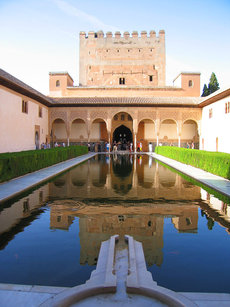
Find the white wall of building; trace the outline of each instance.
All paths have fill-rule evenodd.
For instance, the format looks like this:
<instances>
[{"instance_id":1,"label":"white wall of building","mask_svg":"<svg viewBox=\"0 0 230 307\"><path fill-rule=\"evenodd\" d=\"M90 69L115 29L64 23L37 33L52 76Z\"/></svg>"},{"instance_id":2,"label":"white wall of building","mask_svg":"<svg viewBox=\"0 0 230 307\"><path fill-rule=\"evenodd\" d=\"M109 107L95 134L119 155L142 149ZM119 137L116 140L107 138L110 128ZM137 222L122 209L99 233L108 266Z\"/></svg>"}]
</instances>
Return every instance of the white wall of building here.
<instances>
[{"instance_id":1,"label":"white wall of building","mask_svg":"<svg viewBox=\"0 0 230 307\"><path fill-rule=\"evenodd\" d=\"M28 150L35 150L35 126L39 126L40 134L40 145L42 142L46 142L46 138L48 134L48 108L38 102L2 86L0 86L0 152L12 152ZM28 102L28 113L22 113L22 99ZM39 105L42 109L42 118L39 117Z\"/></svg>"},{"instance_id":2,"label":"white wall of building","mask_svg":"<svg viewBox=\"0 0 230 307\"><path fill-rule=\"evenodd\" d=\"M225 103L230 102L230 96L222 99L209 105L204 107L202 111L201 133L200 138L200 148L209 151L216 151L230 153L230 113L225 113ZM209 112L212 112L212 118L209 117Z\"/></svg>"}]
</instances>

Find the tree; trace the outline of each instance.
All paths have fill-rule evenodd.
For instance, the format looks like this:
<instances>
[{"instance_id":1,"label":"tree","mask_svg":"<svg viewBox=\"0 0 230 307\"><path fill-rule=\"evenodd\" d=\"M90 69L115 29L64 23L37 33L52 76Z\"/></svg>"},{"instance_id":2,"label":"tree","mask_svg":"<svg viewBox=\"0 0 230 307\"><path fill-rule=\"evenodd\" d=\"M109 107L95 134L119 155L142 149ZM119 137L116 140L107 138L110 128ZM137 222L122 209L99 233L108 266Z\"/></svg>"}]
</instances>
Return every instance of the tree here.
<instances>
[{"instance_id":1,"label":"tree","mask_svg":"<svg viewBox=\"0 0 230 307\"><path fill-rule=\"evenodd\" d=\"M210 94L215 92L216 91L220 88L219 85L219 84L216 77L215 73L212 73L210 78L210 82L209 83L208 88L210 92Z\"/></svg>"},{"instance_id":2,"label":"tree","mask_svg":"<svg viewBox=\"0 0 230 307\"><path fill-rule=\"evenodd\" d=\"M200 96L204 97L209 95L210 94L208 88L206 84L204 84L203 91L202 95Z\"/></svg>"},{"instance_id":3,"label":"tree","mask_svg":"<svg viewBox=\"0 0 230 307\"><path fill-rule=\"evenodd\" d=\"M209 95L213 93L220 88L219 85L218 81L214 72L211 75L208 86L205 84L204 83L203 92L201 96L204 97Z\"/></svg>"}]
</instances>

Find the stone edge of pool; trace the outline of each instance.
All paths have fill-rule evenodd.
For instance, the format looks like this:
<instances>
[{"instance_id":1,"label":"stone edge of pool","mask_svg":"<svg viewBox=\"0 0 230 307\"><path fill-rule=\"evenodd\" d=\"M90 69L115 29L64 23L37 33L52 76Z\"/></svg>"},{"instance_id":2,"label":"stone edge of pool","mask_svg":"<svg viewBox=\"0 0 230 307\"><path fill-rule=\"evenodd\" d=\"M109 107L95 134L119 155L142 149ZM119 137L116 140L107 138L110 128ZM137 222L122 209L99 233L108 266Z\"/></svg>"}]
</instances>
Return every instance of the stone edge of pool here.
<instances>
[{"instance_id":1,"label":"stone edge of pool","mask_svg":"<svg viewBox=\"0 0 230 307\"><path fill-rule=\"evenodd\" d=\"M47 181L61 173L66 171L87 160L98 154L96 153L90 153L59 163L37 171L32 173L27 174L23 176L15 178L11 180L0 184L0 203L8 200L31 188L35 187L37 185Z\"/></svg>"},{"instance_id":2,"label":"stone edge of pool","mask_svg":"<svg viewBox=\"0 0 230 307\"><path fill-rule=\"evenodd\" d=\"M175 160L153 153L148 153L148 156L149 155L156 159L186 175L193 178L203 184L229 197L230 197L230 180L228 180L224 178L207 172L189 165L184 164Z\"/></svg>"}]
</instances>

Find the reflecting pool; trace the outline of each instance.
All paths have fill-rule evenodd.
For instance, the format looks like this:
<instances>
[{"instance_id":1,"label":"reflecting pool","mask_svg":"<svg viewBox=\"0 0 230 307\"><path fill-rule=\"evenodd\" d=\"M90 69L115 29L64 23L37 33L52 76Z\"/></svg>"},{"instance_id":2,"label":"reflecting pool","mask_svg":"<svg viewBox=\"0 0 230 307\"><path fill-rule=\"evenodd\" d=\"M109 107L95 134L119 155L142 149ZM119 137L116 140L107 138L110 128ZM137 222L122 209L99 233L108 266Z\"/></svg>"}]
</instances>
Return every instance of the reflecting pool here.
<instances>
[{"instance_id":1,"label":"reflecting pool","mask_svg":"<svg viewBox=\"0 0 230 307\"><path fill-rule=\"evenodd\" d=\"M116 233L122 236L126 234L133 236L135 240L142 242L147 266L158 284L176 291L215 292L230 292L229 280L230 264L230 214L229 205L200 188L187 181L183 177L160 164L147 155L99 155L57 177L52 181L41 186L29 194L23 195L14 201L5 202L0 208L0 283L31 284L57 286L76 286L88 280L96 265L101 243Z\"/></svg>"}]
</instances>

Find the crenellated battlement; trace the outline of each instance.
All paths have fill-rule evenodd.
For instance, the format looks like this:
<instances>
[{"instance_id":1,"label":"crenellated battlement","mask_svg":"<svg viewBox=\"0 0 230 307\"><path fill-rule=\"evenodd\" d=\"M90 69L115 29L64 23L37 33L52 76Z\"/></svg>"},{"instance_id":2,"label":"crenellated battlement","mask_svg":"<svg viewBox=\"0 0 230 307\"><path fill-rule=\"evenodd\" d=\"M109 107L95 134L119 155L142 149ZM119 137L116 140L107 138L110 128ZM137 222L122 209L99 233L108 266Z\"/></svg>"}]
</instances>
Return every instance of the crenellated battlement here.
<instances>
[{"instance_id":1,"label":"crenellated battlement","mask_svg":"<svg viewBox=\"0 0 230 307\"><path fill-rule=\"evenodd\" d=\"M87 33L83 31L80 32L80 39L98 39L102 38L117 39L139 38L161 38L165 36L165 32L164 30L160 30L158 34L158 36L156 36L156 32L153 30L150 31L148 36L148 34L147 31L141 31L139 34L138 31L133 31L131 34L128 30L123 33L123 37L120 31L116 31L113 36L113 33L109 31L104 34L105 33L101 30L96 32L92 31L89 31L87 36Z\"/></svg>"},{"instance_id":2,"label":"crenellated battlement","mask_svg":"<svg viewBox=\"0 0 230 307\"><path fill-rule=\"evenodd\" d=\"M150 32L144 31L139 32L135 31L131 32L127 31L123 32L117 31L113 33L109 32L98 31L80 32L79 83L84 86L115 86L119 85L134 86L138 85L151 86L165 86L165 31L161 29L157 35L153 29Z\"/></svg>"}]
</instances>

